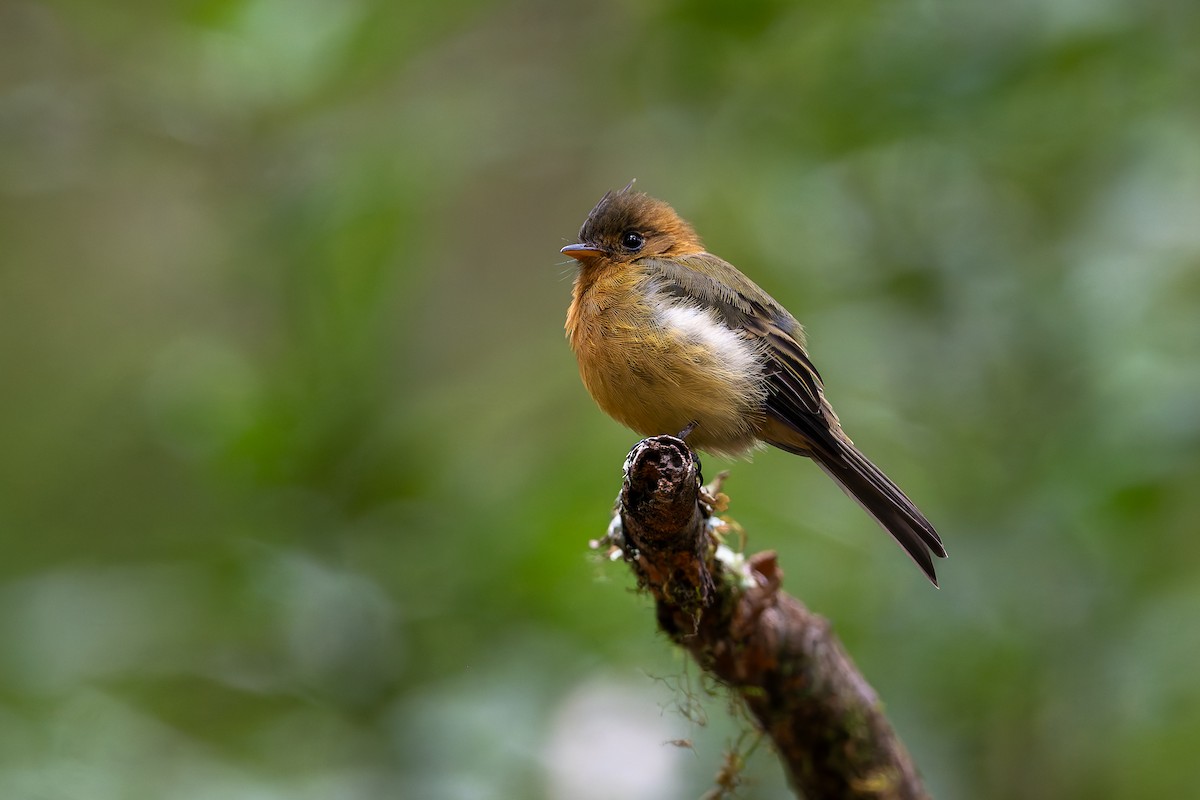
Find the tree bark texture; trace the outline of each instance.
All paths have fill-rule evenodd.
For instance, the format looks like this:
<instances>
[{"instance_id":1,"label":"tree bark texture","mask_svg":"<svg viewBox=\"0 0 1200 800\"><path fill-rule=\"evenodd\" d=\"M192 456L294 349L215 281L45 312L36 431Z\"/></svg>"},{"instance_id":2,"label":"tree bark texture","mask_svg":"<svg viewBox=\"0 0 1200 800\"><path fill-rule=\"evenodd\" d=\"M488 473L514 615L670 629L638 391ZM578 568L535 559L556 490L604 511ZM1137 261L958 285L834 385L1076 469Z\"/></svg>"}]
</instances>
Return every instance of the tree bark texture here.
<instances>
[{"instance_id":1,"label":"tree bark texture","mask_svg":"<svg viewBox=\"0 0 1200 800\"><path fill-rule=\"evenodd\" d=\"M777 749L793 789L807 800L858 798L908 800L928 798L912 760L886 718L880 700L848 656L827 621L781 590L782 573L773 552L758 553L742 563L718 557L709 522L712 512L701 490L699 463L683 440L661 435L638 442L627 459L620 503L624 555L643 587L656 599L658 625L672 640L689 652L703 669L738 693Z\"/></svg>"}]
</instances>

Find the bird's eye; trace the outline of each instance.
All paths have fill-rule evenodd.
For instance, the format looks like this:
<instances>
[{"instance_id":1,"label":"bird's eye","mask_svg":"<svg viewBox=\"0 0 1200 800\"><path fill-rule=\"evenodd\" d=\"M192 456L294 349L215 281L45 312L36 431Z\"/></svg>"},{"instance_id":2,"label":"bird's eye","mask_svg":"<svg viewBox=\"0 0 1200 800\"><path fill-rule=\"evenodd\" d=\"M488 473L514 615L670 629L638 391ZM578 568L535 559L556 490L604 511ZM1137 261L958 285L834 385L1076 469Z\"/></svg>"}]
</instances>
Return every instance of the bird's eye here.
<instances>
[{"instance_id":1,"label":"bird's eye","mask_svg":"<svg viewBox=\"0 0 1200 800\"><path fill-rule=\"evenodd\" d=\"M623 233L621 237L621 244L624 249L630 252L637 252L644 246L645 242L644 236L636 231L631 230Z\"/></svg>"}]
</instances>

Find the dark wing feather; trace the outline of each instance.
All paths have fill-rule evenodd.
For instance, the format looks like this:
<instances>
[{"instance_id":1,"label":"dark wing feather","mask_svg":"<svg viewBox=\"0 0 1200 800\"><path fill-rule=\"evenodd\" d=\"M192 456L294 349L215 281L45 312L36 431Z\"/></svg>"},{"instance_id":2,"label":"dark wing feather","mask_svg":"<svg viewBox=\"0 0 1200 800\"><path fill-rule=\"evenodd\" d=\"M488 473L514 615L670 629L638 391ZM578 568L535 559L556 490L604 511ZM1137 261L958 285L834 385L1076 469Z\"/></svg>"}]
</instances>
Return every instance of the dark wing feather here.
<instances>
[{"instance_id":1,"label":"dark wing feather","mask_svg":"<svg viewBox=\"0 0 1200 800\"><path fill-rule=\"evenodd\" d=\"M819 414L823 405L820 376L803 349L803 329L782 306L728 263L708 253L702 253L671 259L649 259L646 263L662 281L662 289L669 294L712 308L729 328L745 331L767 342L772 391L780 393L799 410L806 410L811 414Z\"/></svg>"},{"instance_id":2,"label":"dark wing feather","mask_svg":"<svg viewBox=\"0 0 1200 800\"><path fill-rule=\"evenodd\" d=\"M747 332L766 342L768 393L766 414L777 418L809 442L810 448L802 454L836 458L837 417L824 399L821 376L803 348L804 336L802 327L782 306L730 264L710 254L703 253L673 259L651 259L646 262L661 279L665 292L713 308L729 327Z\"/></svg>"}]
</instances>

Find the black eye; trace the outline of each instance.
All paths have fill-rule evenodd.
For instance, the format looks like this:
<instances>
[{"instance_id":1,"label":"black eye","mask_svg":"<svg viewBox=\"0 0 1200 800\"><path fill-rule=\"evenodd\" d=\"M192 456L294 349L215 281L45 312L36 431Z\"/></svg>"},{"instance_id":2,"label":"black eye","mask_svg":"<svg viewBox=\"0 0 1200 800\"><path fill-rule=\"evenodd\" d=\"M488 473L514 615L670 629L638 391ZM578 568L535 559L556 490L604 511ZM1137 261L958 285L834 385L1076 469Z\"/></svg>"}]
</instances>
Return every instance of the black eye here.
<instances>
[{"instance_id":1,"label":"black eye","mask_svg":"<svg viewBox=\"0 0 1200 800\"><path fill-rule=\"evenodd\" d=\"M621 236L621 244L624 249L631 252L637 252L644 246L645 240L643 235L635 231L626 231Z\"/></svg>"}]
</instances>

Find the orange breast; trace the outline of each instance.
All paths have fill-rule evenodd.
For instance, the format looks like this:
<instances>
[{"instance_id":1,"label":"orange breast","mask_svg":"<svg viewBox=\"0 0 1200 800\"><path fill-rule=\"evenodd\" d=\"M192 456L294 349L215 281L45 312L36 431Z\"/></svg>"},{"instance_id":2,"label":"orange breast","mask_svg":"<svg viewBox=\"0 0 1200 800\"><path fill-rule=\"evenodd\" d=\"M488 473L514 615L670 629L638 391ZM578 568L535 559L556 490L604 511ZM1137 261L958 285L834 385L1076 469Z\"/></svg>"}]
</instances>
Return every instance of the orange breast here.
<instances>
[{"instance_id":1,"label":"orange breast","mask_svg":"<svg viewBox=\"0 0 1200 800\"><path fill-rule=\"evenodd\" d=\"M635 269L584 267L577 280L566 326L584 384L603 411L642 435L675 434L693 422L698 423L688 440L691 445L710 452L734 455L745 453L757 444L756 434L762 424L766 392L761 342L745 333L729 329L712 312L695 303L683 302L658 290L653 277Z\"/></svg>"}]
</instances>

